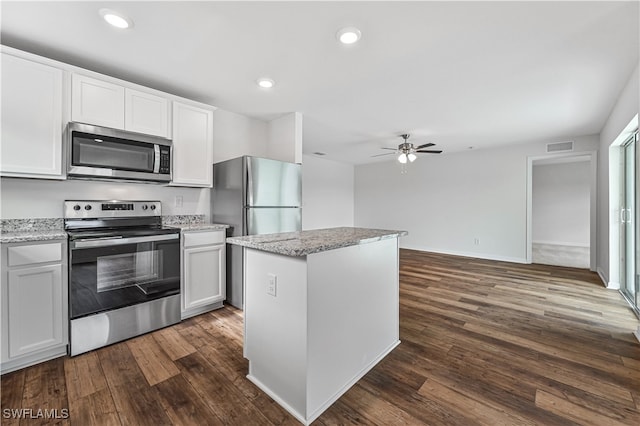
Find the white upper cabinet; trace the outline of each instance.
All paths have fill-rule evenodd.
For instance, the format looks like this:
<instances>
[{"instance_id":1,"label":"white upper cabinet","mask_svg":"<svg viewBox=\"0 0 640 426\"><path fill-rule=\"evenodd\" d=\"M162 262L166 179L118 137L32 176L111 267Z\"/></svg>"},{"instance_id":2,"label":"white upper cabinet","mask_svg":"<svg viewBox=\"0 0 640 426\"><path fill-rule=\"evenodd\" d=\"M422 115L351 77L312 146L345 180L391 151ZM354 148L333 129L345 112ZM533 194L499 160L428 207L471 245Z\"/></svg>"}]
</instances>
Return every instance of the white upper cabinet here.
<instances>
[{"instance_id":1,"label":"white upper cabinet","mask_svg":"<svg viewBox=\"0 0 640 426\"><path fill-rule=\"evenodd\" d=\"M170 104L168 99L148 93L143 92L127 88L125 91L125 129L136 132L165 137L169 137L169 112Z\"/></svg>"},{"instance_id":2,"label":"white upper cabinet","mask_svg":"<svg viewBox=\"0 0 640 426\"><path fill-rule=\"evenodd\" d=\"M212 109L206 109L183 103L174 101L173 106L173 168L172 185L181 186L204 187L212 187L213 147L213 113Z\"/></svg>"},{"instance_id":3,"label":"white upper cabinet","mask_svg":"<svg viewBox=\"0 0 640 426\"><path fill-rule=\"evenodd\" d=\"M128 88L109 82L78 74L73 74L72 81L72 121L148 134L163 137L169 137L169 112L170 104L168 99L157 95Z\"/></svg>"},{"instance_id":4,"label":"white upper cabinet","mask_svg":"<svg viewBox=\"0 0 640 426\"><path fill-rule=\"evenodd\" d=\"M72 79L72 121L101 126L119 129L125 129L125 116L124 87L114 84L77 74L73 74Z\"/></svg>"},{"instance_id":5,"label":"white upper cabinet","mask_svg":"<svg viewBox=\"0 0 640 426\"><path fill-rule=\"evenodd\" d=\"M63 106L63 86L64 72L60 69L14 56L6 53L2 53L1 94L2 113L1 120L1 151L0 174L6 176L60 179L64 177L62 164Z\"/></svg>"}]
</instances>

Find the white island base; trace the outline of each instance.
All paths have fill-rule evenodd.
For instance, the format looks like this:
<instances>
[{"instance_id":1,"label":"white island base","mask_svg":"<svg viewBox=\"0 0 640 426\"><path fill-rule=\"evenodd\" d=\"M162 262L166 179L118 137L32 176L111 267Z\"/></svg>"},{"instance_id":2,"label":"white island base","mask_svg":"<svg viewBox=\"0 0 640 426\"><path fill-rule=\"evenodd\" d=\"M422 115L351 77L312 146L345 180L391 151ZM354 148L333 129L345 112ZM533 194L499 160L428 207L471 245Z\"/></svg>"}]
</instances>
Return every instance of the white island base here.
<instances>
[{"instance_id":1,"label":"white island base","mask_svg":"<svg viewBox=\"0 0 640 426\"><path fill-rule=\"evenodd\" d=\"M245 247L245 320L244 355L249 361L249 379L306 426L313 421L400 343L399 338L398 237L300 256L289 256Z\"/></svg>"}]
</instances>

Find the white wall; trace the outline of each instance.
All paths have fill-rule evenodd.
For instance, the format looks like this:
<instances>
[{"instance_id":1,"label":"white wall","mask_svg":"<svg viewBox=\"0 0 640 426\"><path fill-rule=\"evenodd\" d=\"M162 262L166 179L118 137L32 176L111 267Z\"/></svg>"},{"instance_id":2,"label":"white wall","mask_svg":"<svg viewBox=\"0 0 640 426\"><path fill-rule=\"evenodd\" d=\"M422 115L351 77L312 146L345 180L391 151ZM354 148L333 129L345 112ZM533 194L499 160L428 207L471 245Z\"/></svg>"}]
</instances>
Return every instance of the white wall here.
<instances>
[{"instance_id":1,"label":"white wall","mask_svg":"<svg viewBox=\"0 0 640 426\"><path fill-rule=\"evenodd\" d=\"M586 161L556 164L534 165L533 170L532 219L533 230L532 235L534 243L554 244L589 247L590 243L590 188L591 176L590 163Z\"/></svg>"},{"instance_id":2,"label":"white wall","mask_svg":"<svg viewBox=\"0 0 640 426\"><path fill-rule=\"evenodd\" d=\"M302 113L294 112L272 120L267 123L267 130L268 134L267 143L267 158L283 161L298 163L302 163Z\"/></svg>"},{"instance_id":3,"label":"white wall","mask_svg":"<svg viewBox=\"0 0 640 426\"><path fill-rule=\"evenodd\" d=\"M355 226L407 230L409 235L400 239L401 247L414 249L520 262L526 262L527 157L544 155L547 141L535 143L507 146L494 149L474 150L438 155L423 155L407 167L409 173L401 175L398 163L394 161L357 166L355 170ZM589 152L597 149L598 137L593 135L572 138L576 152Z\"/></svg>"},{"instance_id":4,"label":"white wall","mask_svg":"<svg viewBox=\"0 0 640 426\"><path fill-rule=\"evenodd\" d=\"M218 109L214 112L213 129L214 150L213 154L213 162L216 163L244 155L252 155L262 157L267 157L268 134L266 122L228 111Z\"/></svg>"},{"instance_id":5,"label":"white wall","mask_svg":"<svg viewBox=\"0 0 640 426\"><path fill-rule=\"evenodd\" d=\"M617 281L617 269L613 275L610 258L617 258L616 254L611 256L610 250L617 251L617 235L611 235L610 229L617 229L617 214L609 204L610 188L610 147L631 121L640 111L640 84L639 65L635 68L611 112L609 117L600 133L600 141L598 161L598 219L597 270L606 284L612 281Z\"/></svg>"},{"instance_id":6,"label":"white wall","mask_svg":"<svg viewBox=\"0 0 640 426\"><path fill-rule=\"evenodd\" d=\"M210 189L172 187L148 184L122 183L75 180L59 181L13 178L1 178L1 218L6 219L29 218L60 218L63 214L63 200L89 199L158 200L162 201L163 214L167 215L190 214L205 214L208 218L210 207ZM183 207L175 207L175 196L182 196Z\"/></svg>"},{"instance_id":7,"label":"white wall","mask_svg":"<svg viewBox=\"0 0 640 426\"><path fill-rule=\"evenodd\" d=\"M311 229L346 226L353 226L354 222L354 166L324 159L306 154L303 158L302 173L302 186L303 190L302 199L302 223L303 229Z\"/></svg>"}]
</instances>

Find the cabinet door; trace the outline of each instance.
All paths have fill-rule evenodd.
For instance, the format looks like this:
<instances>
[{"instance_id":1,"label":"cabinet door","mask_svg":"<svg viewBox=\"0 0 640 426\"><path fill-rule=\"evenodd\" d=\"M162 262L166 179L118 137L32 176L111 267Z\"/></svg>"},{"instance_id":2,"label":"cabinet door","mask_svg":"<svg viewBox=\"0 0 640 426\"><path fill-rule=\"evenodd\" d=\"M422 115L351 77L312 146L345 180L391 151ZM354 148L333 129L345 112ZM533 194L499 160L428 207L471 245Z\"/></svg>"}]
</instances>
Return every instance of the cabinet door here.
<instances>
[{"instance_id":1,"label":"cabinet door","mask_svg":"<svg viewBox=\"0 0 640 426\"><path fill-rule=\"evenodd\" d=\"M207 187L212 187L213 145L213 111L173 101L173 166L172 185L184 186Z\"/></svg>"},{"instance_id":2,"label":"cabinet door","mask_svg":"<svg viewBox=\"0 0 640 426\"><path fill-rule=\"evenodd\" d=\"M119 129L125 129L125 112L124 87L107 82L84 76L75 73L72 77L72 121L101 126Z\"/></svg>"},{"instance_id":3,"label":"cabinet door","mask_svg":"<svg viewBox=\"0 0 640 426\"><path fill-rule=\"evenodd\" d=\"M225 296L225 244L218 245L184 249L184 275L183 310L194 308L224 300Z\"/></svg>"},{"instance_id":4,"label":"cabinet door","mask_svg":"<svg viewBox=\"0 0 640 426\"><path fill-rule=\"evenodd\" d=\"M1 130L1 157L0 170L2 175L49 178L62 177L62 147L63 121L62 117L63 105L63 70L2 53L1 100L2 107Z\"/></svg>"},{"instance_id":5,"label":"cabinet door","mask_svg":"<svg viewBox=\"0 0 640 426\"><path fill-rule=\"evenodd\" d=\"M10 270L8 274L6 298L6 305L2 307L8 310L8 356L12 358L65 343L63 328L67 325L63 318L63 297L62 268L60 264L52 265Z\"/></svg>"},{"instance_id":6,"label":"cabinet door","mask_svg":"<svg viewBox=\"0 0 640 426\"><path fill-rule=\"evenodd\" d=\"M125 91L125 129L136 132L164 137L169 137L169 103L168 99L148 93L142 92L127 88Z\"/></svg>"}]
</instances>

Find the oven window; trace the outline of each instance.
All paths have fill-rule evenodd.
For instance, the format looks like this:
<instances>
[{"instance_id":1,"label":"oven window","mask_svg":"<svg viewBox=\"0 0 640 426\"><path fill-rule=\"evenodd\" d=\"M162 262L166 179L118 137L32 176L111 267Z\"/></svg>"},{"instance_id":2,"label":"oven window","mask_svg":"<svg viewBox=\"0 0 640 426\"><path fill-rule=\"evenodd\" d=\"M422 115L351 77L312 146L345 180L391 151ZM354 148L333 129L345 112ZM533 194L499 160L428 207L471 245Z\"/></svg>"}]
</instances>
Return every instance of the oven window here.
<instances>
[{"instance_id":1,"label":"oven window","mask_svg":"<svg viewBox=\"0 0 640 426\"><path fill-rule=\"evenodd\" d=\"M100 167L121 170L147 172L152 172L154 167L155 152L153 144L134 142L115 138L103 137L98 137L81 133L74 132L73 136L72 151L72 161L74 166Z\"/></svg>"},{"instance_id":2,"label":"oven window","mask_svg":"<svg viewBox=\"0 0 640 426\"><path fill-rule=\"evenodd\" d=\"M180 263L179 240L175 239L168 241L158 241L93 248L75 248L71 250L69 274L69 284L71 315L72 319L148 301L180 293Z\"/></svg>"},{"instance_id":3,"label":"oven window","mask_svg":"<svg viewBox=\"0 0 640 426\"><path fill-rule=\"evenodd\" d=\"M161 276L162 268L162 252L157 250L152 250L148 242L149 250L132 253L128 253L104 256L97 258L97 292L110 291L125 287L145 284L157 280Z\"/></svg>"}]
</instances>

